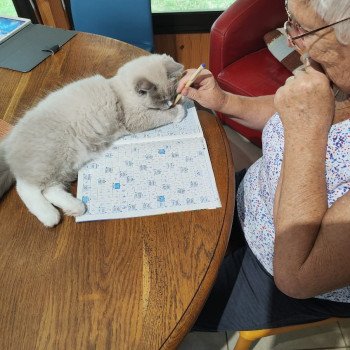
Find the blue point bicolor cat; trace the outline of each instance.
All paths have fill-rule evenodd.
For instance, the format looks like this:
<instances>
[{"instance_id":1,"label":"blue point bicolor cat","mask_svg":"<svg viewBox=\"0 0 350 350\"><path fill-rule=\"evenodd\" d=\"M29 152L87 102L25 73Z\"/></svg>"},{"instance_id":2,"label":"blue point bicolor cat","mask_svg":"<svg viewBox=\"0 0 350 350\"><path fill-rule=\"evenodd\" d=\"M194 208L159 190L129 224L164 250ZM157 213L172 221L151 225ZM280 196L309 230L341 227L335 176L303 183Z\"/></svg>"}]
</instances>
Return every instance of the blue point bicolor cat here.
<instances>
[{"instance_id":1,"label":"blue point bicolor cat","mask_svg":"<svg viewBox=\"0 0 350 350\"><path fill-rule=\"evenodd\" d=\"M170 56L154 54L137 58L123 65L114 77L107 79L100 75L94 76L74 82L50 94L35 106L26 112L9 134L0 144L0 198L16 180L17 192L29 210L33 214L47 227L55 226L60 220L60 207L66 215L79 216L87 210L82 202L72 196L68 189L71 182L75 180L79 169L118 139L128 134L141 132L182 120L186 114L183 105L172 106L176 93L177 83L183 71L183 66L173 60Z\"/></svg>"}]
</instances>

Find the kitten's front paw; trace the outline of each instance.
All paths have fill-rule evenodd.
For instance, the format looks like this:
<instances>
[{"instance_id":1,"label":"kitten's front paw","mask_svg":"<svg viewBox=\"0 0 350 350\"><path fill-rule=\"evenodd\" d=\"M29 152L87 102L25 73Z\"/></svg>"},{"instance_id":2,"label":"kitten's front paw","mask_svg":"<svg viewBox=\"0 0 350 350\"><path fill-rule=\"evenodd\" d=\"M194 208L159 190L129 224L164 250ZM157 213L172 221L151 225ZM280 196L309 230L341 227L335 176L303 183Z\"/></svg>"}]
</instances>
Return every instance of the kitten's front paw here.
<instances>
[{"instance_id":1,"label":"kitten's front paw","mask_svg":"<svg viewBox=\"0 0 350 350\"><path fill-rule=\"evenodd\" d=\"M60 219L60 214L58 210L52 207L50 210L47 210L36 217L47 227L51 227L55 226L59 223Z\"/></svg>"},{"instance_id":2,"label":"kitten's front paw","mask_svg":"<svg viewBox=\"0 0 350 350\"><path fill-rule=\"evenodd\" d=\"M173 122L176 123L178 123L182 121L186 115L186 109L182 106L184 105L176 105L175 107L177 110L177 114Z\"/></svg>"},{"instance_id":3,"label":"kitten's front paw","mask_svg":"<svg viewBox=\"0 0 350 350\"><path fill-rule=\"evenodd\" d=\"M67 206L64 208L63 208L66 215L73 216L75 216L74 217L83 215L86 211L86 207L84 203L78 199L72 198L74 201L72 200L69 204L69 206Z\"/></svg>"}]
</instances>

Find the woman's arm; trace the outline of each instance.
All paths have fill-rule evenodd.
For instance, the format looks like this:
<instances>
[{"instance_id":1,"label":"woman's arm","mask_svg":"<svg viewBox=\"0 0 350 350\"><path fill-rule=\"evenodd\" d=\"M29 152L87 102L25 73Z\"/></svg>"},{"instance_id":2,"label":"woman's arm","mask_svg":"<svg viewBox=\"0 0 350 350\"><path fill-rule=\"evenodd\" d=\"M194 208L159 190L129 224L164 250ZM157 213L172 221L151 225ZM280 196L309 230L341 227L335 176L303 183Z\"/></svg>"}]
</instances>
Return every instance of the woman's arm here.
<instances>
[{"instance_id":1,"label":"woman's arm","mask_svg":"<svg viewBox=\"0 0 350 350\"><path fill-rule=\"evenodd\" d=\"M177 91L186 96L194 100L204 107L230 115L234 119L241 124L253 129L262 130L266 123L275 112L274 101L274 96L248 97L231 94L222 90L213 76L211 72L207 70L203 70L194 83L192 87L186 89L185 85L194 70L192 69L186 71L186 75L180 80Z\"/></svg>"},{"instance_id":2,"label":"woman's arm","mask_svg":"<svg viewBox=\"0 0 350 350\"><path fill-rule=\"evenodd\" d=\"M290 81L276 93L275 102L283 123L285 135L284 156L279 186L276 193L274 217L276 230L274 264L274 276L276 284L285 294L297 298L308 298L350 284L350 271L348 267L348 256L350 249L350 194L337 200L329 210L327 204L327 194L325 172L325 160L328 134L334 114L334 98L331 92L328 79L321 73L314 70L310 67L305 72L301 72L295 79Z\"/></svg>"},{"instance_id":3,"label":"woman's arm","mask_svg":"<svg viewBox=\"0 0 350 350\"><path fill-rule=\"evenodd\" d=\"M218 111L229 115L233 119L237 122L252 129L262 130L267 122L276 111L274 105L274 96L272 95L255 97L249 97L231 94L227 92L224 93L227 95L227 100L226 104Z\"/></svg>"}]
</instances>

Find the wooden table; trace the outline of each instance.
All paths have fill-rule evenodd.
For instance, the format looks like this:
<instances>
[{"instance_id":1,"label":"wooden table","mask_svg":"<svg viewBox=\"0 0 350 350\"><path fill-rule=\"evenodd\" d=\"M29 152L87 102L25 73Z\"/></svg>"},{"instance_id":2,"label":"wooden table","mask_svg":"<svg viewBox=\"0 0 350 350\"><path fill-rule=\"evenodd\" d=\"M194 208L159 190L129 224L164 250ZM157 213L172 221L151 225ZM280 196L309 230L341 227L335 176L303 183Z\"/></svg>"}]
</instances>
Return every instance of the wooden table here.
<instances>
[{"instance_id":1,"label":"wooden table","mask_svg":"<svg viewBox=\"0 0 350 350\"><path fill-rule=\"evenodd\" d=\"M234 206L234 174L228 143L219 121L209 113L199 112L209 151L223 208L212 210L204 210L130 219L102 221L76 224L73 218L66 216L56 228L48 229L29 213L13 188L0 202L0 349L8 350L41 349L45 350L114 349L174 349L190 329L202 307L213 283L228 241ZM71 81L97 73L110 78L121 64L146 52L121 42L98 36L79 33L56 54L46 60L31 72L23 74L8 70L0 69L0 117L12 124L28 108L51 90Z\"/></svg>"}]
</instances>

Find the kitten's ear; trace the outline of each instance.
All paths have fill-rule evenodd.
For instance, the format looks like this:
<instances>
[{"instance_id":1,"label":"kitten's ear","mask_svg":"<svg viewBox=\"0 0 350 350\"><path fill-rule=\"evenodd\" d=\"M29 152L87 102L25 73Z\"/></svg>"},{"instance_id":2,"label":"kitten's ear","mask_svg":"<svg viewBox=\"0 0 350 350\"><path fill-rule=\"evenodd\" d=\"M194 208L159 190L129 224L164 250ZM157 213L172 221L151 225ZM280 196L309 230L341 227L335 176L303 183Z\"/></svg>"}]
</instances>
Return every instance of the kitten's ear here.
<instances>
[{"instance_id":1,"label":"kitten's ear","mask_svg":"<svg viewBox=\"0 0 350 350\"><path fill-rule=\"evenodd\" d=\"M152 89L155 88L155 85L145 78L141 78L140 81L139 79L135 85L135 90L138 94L143 95L145 94Z\"/></svg>"},{"instance_id":2,"label":"kitten's ear","mask_svg":"<svg viewBox=\"0 0 350 350\"><path fill-rule=\"evenodd\" d=\"M163 61L167 71L167 73L170 78L175 77L177 78L181 76L183 71L184 67L183 65L179 63L174 61L174 60L171 56L164 54L161 56L163 57Z\"/></svg>"}]
</instances>

